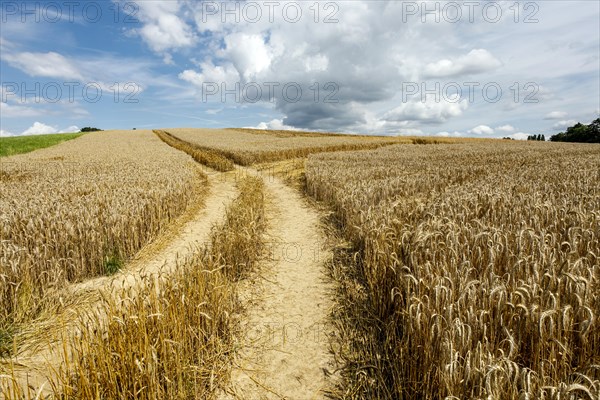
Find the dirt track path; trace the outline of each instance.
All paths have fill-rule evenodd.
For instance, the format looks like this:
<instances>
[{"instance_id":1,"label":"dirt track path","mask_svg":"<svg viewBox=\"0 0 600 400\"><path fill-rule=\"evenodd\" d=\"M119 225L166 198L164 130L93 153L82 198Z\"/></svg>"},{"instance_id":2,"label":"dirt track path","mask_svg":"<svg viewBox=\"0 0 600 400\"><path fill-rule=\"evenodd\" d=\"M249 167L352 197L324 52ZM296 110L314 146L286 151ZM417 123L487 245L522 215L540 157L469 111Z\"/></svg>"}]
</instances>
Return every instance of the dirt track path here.
<instances>
[{"instance_id":1,"label":"dirt track path","mask_svg":"<svg viewBox=\"0 0 600 400\"><path fill-rule=\"evenodd\" d=\"M75 327L78 319L84 310L94 307L94 301L102 293L107 294L122 288L134 288L141 283L143 276L150 276L171 271L176 268L178 259L184 258L198 246L206 244L212 227L223 220L227 206L231 203L238 193L235 183L235 175L215 174L210 179L210 190L205 200L204 206L197 209L175 234L171 233L143 249L138 257L129 264L119 273L111 277L101 277L68 287L69 296L82 298L82 304L75 308L66 308L64 312L34 328L32 334L31 340L24 343L18 356L14 360L14 376L21 385L28 384L36 388L44 387L44 395L50 388L48 375L62 363L62 344L64 332ZM87 305L85 299L89 296ZM4 368L0 365L0 371ZM45 331L43 335L38 334Z\"/></svg>"},{"instance_id":2,"label":"dirt track path","mask_svg":"<svg viewBox=\"0 0 600 400\"><path fill-rule=\"evenodd\" d=\"M248 311L241 324L243 334L232 374L231 385L219 398L224 399L312 399L323 398L323 391L330 386L328 375L334 370L333 360L329 352L329 327L327 319L332 304L330 287L326 282L324 262L332 254L325 244L324 236L319 225L319 215L297 191L271 177L264 177L270 202L268 211L270 227L269 252L272 257L255 282L245 281L239 291Z\"/></svg>"},{"instance_id":3,"label":"dirt track path","mask_svg":"<svg viewBox=\"0 0 600 400\"><path fill-rule=\"evenodd\" d=\"M195 216L183 225L175 237L171 237L168 243L141 255L129 265L126 272L113 277L103 277L87 281L75 287L76 291L106 289L112 290L138 286L142 275L153 275L159 272L169 273L176 267L178 259L185 257L196 247L208 244L209 236L212 227L223 220L227 206L231 203L238 193L235 183L235 175L218 174L210 181L210 192L205 202L205 206L198 211Z\"/></svg>"},{"instance_id":4,"label":"dirt track path","mask_svg":"<svg viewBox=\"0 0 600 400\"><path fill-rule=\"evenodd\" d=\"M246 311L241 322L242 332L231 378L231 386L218 396L222 399L314 399L325 397L323 392L332 384L330 374L335 368L329 349L329 327L327 320L332 304L330 287L327 283L324 262L332 256L319 225L319 215L296 190L271 177L264 177L268 199L269 237L269 258L264 264L259 276L241 282L239 292ZM182 258L197 244L203 244L208 240L211 227L222 220L227 206L237 196L234 172L229 175L215 174L210 177L211 188L204 205L177 233L145 251L123 271L115 276L94 279L71 287L72 295L108 293L121 288L135 287L144 276L167 272L176 267L178 258ZM61 360L61 334L80 313L80 309L59 315L47 328L51 332L44 341L33 340L16 359L15 374L20 384L27 382L37 388L44 384L43 395L49 390L48 376ZM240 169L253 174L257 171Z\"/></svg>"}]
</instances>

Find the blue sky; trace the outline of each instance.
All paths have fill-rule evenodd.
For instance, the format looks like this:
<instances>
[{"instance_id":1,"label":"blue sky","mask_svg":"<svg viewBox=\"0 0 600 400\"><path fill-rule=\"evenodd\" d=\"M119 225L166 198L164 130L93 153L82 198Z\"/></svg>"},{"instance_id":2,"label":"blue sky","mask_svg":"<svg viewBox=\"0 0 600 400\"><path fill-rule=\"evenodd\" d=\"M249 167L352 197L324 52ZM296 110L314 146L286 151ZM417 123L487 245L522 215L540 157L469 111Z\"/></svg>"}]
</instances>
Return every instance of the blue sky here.
<instances>
[{"instance_id":1,"label":"blue sky","mask_svg":"<svg viewBox=\"0 0 600 400\"><path fill-rule=\"evenodd\" d=\"M578 121L588 123L600 114L600 1L499 1L495 2L403 1L320 1L224 2L176 0L158 1L105 1L2 1L0 34L2 97L0 105L2 136L61 132L91 126L107 129L178 127L246 127L319 130L388 135L403 134L524 138L529 133L553 134Z\"/></svg>"}]
</instances>

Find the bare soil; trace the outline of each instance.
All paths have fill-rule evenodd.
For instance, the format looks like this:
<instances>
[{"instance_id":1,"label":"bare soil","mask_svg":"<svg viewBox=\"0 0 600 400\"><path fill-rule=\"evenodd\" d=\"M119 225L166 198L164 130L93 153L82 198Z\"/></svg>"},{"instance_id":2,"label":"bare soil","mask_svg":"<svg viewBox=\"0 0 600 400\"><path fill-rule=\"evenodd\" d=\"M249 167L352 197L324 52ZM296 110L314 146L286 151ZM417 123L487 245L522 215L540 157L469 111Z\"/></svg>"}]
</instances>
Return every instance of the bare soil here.
<instances>
[{"instance_id":1,"label":"bare soil","mask_svg":"<svg viewBox=\"0 0 600 400\"><path fill-rule=\"evenodd\" d=\"M265 181L269 202L270 225L268 251L269 259L256 278L243 282L240 291L246 310L241 326L242 333L229 387L219 397L223 399L320 399L332 384L331 376L335 368L333 358L329 351L330 326L327 321L333 303L331 299L332 287L327 281L324 263L332 254L326 243L325 236L320 226L320 217L317 211L309 205L299 192L283 184L278 178L266 177Z\"/></svg>"}]
</instances>

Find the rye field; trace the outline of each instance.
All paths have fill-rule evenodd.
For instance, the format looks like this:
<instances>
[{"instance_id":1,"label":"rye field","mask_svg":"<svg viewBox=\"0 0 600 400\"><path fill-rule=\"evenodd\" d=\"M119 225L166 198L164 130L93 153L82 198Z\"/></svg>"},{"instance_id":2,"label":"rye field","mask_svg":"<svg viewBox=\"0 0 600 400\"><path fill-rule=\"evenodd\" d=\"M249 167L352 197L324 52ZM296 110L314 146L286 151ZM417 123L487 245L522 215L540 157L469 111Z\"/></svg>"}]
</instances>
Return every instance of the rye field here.
<instances>
[{"instance_id":1,"label":"rye field","mask_svg":"<svg viewBox=\"0 0 600 400\"><path fill-rule=\"evenodd\" d=\"M0 398L11 399L449 399L600 399L600 145L492 140L356 136L326 133L240 129L168 129L94 132L45 148L0 159Z\"/></svg>"}]
</instances>

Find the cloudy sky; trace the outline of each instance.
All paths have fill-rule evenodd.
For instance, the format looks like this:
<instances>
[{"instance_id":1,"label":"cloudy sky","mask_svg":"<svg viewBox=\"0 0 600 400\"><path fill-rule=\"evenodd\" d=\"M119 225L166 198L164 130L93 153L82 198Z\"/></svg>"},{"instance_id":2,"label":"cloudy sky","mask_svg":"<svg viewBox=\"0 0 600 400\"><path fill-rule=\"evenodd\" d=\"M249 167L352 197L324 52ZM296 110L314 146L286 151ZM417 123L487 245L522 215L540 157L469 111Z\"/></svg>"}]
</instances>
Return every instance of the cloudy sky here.
<instances>
[{"instance_id":1,"label":"cloudy sky","mask_svg":"<svg viewBox=\"0 0 600 400\"><path fill-rule=\"evenodd\" d=\"M530 133L553 134L578 121L588 123L600 115L600 1L574 1L356 1L308 1L224 2L176 0L27 2L1 1L1 132L2 136L70 131L87 125L101 128L230 127L289 128L392 135L397 134L523 138Z\"/></svg>"}]
</instances>

